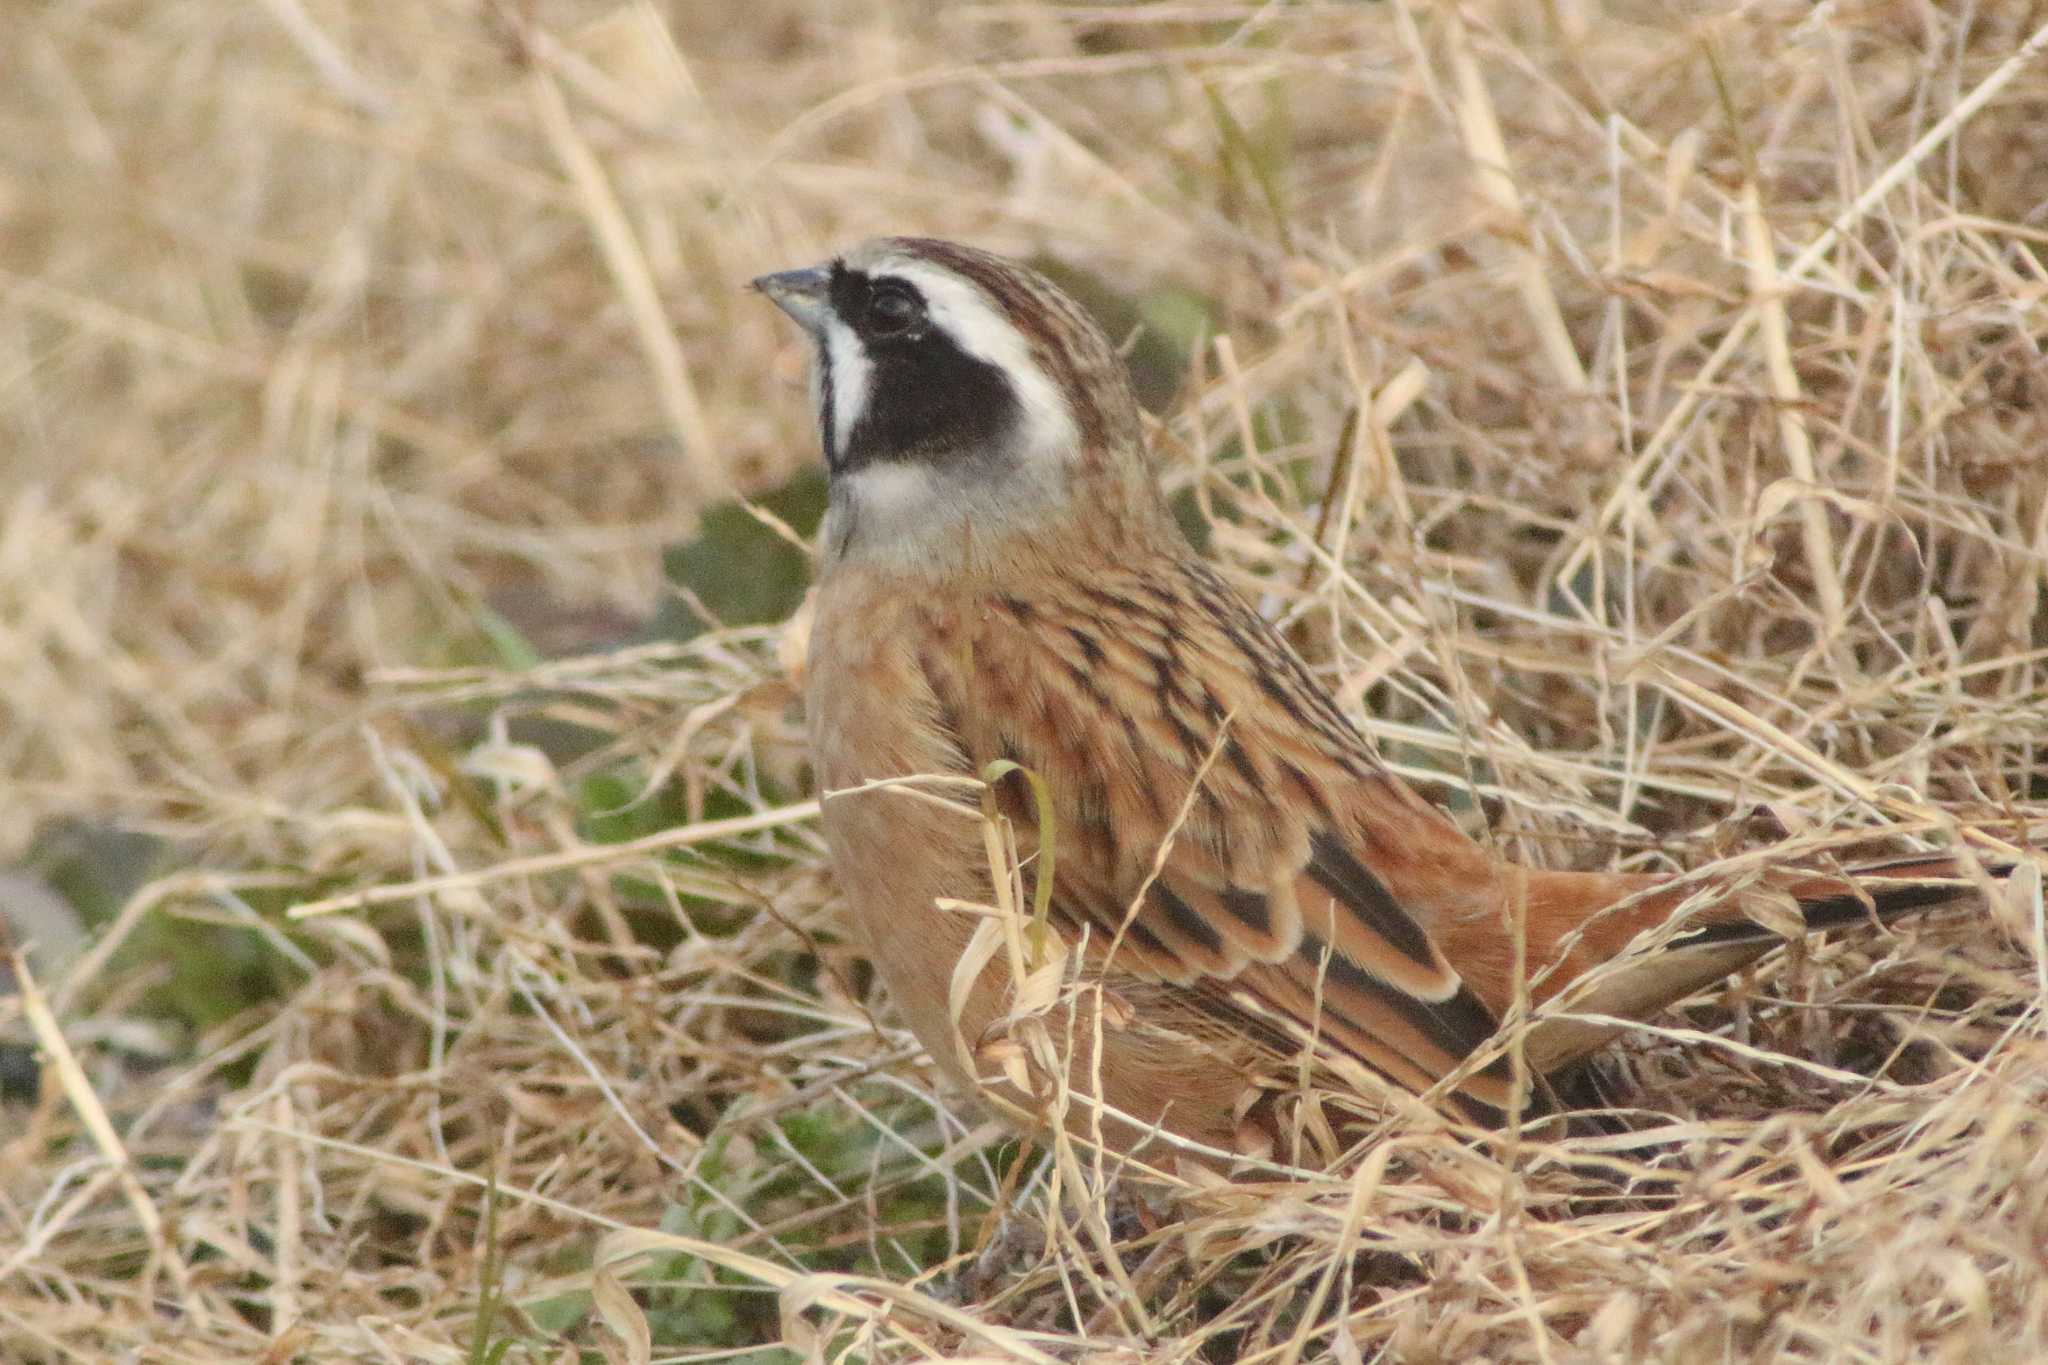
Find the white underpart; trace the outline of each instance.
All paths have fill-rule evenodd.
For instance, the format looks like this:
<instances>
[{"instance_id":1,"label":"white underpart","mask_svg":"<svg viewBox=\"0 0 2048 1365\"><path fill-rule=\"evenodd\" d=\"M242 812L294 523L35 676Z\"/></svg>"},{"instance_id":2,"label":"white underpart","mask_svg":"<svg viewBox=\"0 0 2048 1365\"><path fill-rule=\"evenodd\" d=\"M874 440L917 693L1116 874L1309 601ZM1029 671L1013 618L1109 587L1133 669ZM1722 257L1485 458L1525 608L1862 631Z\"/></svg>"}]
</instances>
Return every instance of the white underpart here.
<instances>
[{"instance_id":1,"label":"white underpart","mask_svg":"<svg viewBox=\"0 0 2048 1365\"><path fill-rule=\"evenodd\" d=\"M986 550L1004 531L1023 530L1061 507L1067 486L1067 469L1078 457L1078 428L1063 392L1037 363L1025 338L975 286L943 269L917 259L893 257L857 265L875 278L896 277L914 286L925 299L931 326L948 334L963 351L1003 370L1019 403L1017 423L992 460L964 452L955 461L873 462L837 476L826 528L827 555L940 571L955 567L963 555ZM835 444L842 452L866 403L872 367L852 330L835 319L827 324L826 340L833 376Z\"/></svg>"},{"instance_id":2,"label":"white underpart","mask_svg":"<svg viewBox=\"0 0 2048 1365\"><path fill-rule=\"evenodd\" d=\"M992 468L982 463L876 462L834 476L824 530L826 564L850 560L906 571L947 574L1004 552L1010 533L1030 534L1064 507L1068 486L1061 467L1046 459Z\"/></svg>"},{"instance_id":3,"label":"white underpart","mask_svg":"<svg viewBox=\"0 0 2048 1365\"><path fill-rule=\"evenodd\" d=\"M955 519L947 513L962 501L948 479L925 463L876 463L839 476L840 485L834 493L844 495L850 514L855 517L860 553L898 557L898 551L908 552L912 558L922 558L931 547L924 545Z\"/></svg>"}]
</instances>

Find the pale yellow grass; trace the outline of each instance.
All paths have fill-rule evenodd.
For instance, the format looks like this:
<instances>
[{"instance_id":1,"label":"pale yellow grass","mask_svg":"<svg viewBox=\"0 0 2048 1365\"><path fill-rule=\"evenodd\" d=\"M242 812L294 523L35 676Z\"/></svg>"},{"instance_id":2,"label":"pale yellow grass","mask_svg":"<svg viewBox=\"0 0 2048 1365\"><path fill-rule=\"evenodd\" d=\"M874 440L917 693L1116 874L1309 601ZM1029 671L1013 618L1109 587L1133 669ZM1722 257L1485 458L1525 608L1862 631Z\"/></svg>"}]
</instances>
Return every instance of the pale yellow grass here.
<instances>
[{"instance_id":1,"label":"pale yellow grass","mask_svg":"<svg viewBox=\"0 0 2048 1365\"><path fill-rule=\"evenodd\" d=\"M173 3L14 6L0 36L0 867L62 820L156 834L166 862L85 948L0 999L0 1041L40 1048L41 1098L0 1099L0 1357L21 1361L418 1360L713 1358L779 1341L809 1359L2023 1360L2048 1358L2048 953L2037 873L1992 908L1790 953L1618 1045L1619 1092L1662 1118L1644 1135L1557 1145L1459 1138L1417 1111L1337 1174L1272 1172L1165 1200L1154 1232L1106 1216L1087 1154L1010 1168L973 1108L933 1104L930 1073L839 938L775 632L751 627L597 653L661 600L660 557L723 489L765 490L812 459L800 346L743 282L877 231L935 232L1042 258L1141 304L1201 299L1189 374L1154 430L1165 479L1218 518L1211 551L1277 617L1400 765L1528 860L1684 868L1937 845L1995 859L2048 814L2048 11L2030 3L1139 5ZM235 924L287 983L198 1037L165 1026L148 1003L170 968L121 951L152 925ZM594 771L631 772L704 818L604 848L579 833ZM493 614L562 651L528 668L490 652ZM513 723L574 722L597 747L557 759ZM999 1201L1027 1234L976 1257L978 1215Z\"/></svg>"}]
</instances>

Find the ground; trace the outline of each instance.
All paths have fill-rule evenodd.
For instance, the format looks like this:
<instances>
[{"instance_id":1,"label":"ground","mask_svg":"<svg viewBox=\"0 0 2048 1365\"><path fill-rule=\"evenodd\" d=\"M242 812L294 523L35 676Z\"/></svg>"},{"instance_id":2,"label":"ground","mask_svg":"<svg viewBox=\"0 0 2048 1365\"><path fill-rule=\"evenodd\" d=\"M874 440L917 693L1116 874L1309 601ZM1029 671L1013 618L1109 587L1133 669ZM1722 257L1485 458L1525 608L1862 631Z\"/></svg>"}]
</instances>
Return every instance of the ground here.
<instances>
[{"instance_id":1,"label":"ground","mask_svg":"<svg viewBox=\"0 0 2048 1365\"><path fill-rule=\"evenodd\" d=\"M2038 872L1987 904L1785 953L1617 1043L1611 1081L1643 1115L1636 1137L1475 1141L1416 1111L1339 1171L1107 1198L1088 1163L1019 1148L936 1082L841 934L814 819L785 619L801 600L820 495L799 338L743 283L877 232L935 232L1029 257L1073 288L1130 348L1163 478L1209 555L1285 629L1393 763L1518 857L1555 866L1741 867L1939 847L1994 861L2048 821L2048 13L2038 3L1000 4L114 2L17 7L0 24L0 885L15 980L0 1000L0 1356L10 1360L2011 1360L2048 1358L2048 953Z\"/></svg>"}]
</instances>

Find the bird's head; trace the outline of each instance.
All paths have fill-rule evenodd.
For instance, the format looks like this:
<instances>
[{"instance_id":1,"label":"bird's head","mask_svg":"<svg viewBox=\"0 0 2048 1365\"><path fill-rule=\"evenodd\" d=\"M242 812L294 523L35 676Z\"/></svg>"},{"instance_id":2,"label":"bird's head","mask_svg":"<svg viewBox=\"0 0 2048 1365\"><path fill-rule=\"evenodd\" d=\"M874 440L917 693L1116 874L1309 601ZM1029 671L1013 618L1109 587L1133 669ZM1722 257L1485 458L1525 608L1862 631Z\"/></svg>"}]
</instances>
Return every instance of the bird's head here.
<instances>
[{"instance_id":1,"label":"bird's head","mask_svg":"<svg viewBox=\"0 0 2048 1365\"><path fill-rule=\"evenodd\" d=\"M871 240L822 265L763 276L753 284L806 330L814 344L813 389L822 446L833 486L828 555L872 557L943 570L961 553L987 554L1015 536L1057 538L1085 504L1091 520L1136 519L1150 533L1159 498L1141 448L1137 410L1125 367L1092 318L1040 273L991 253L937 239L895 237Z\"/></svg>"}]
</instances>

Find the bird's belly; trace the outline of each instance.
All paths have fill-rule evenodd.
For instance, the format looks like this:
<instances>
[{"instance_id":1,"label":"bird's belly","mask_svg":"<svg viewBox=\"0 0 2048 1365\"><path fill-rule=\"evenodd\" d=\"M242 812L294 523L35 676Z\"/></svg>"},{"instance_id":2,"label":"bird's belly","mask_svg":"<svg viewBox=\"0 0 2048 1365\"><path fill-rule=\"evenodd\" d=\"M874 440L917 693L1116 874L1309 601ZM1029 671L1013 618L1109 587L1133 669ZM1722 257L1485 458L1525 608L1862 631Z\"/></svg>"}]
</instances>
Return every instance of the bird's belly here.
<instances>
[{"instance_id":1,"label":"bird's belly","mask_svg":"<svg viewBox=\"0 0 2048 1365\"><path fill-rule=\"evenodd\" d=\"M982 914L947 904L987 907L996 899L976 787L904 780L918 776L967 777L968 764L925 703L930 690L911 660L891 656L887 635L833 640L814 636L807 702L818 782L825 795L822 821L838 887L856 935L905 1022L954 1084L1005 1100L1003 1107L1042 1119L1047 1097L1042 1075L1033 1096L1001 1082L1001 1059L1014 997L1006 955L998 950L954 1009L954 978ZM1144 1138L1153 1124L1212 1147L1230 1147L1242 1074L1210 1042L1178 1035L1154 983L1123 992L1113 972L1109 991L1144 1008L1138 1020L1114 1006L1103 1020L1101 1062L1093 1058L1097 996L1086 986L1071 990L1040 1019L1068 1066L1067 1127L1084 1140L1099 1134L1109 1145L1171 1168L1174 1152ZM1086 1098L1097 1091L1132 1122L1095 1123Z\"/></svg>"},{"instance_id":2,"label":"bird's belly","mask_svg":"<svg viewBox=\"0 0 2048 1365\"><path fill-rule=\"evenodd\" d=\"M941 908L940 901L986 902L991 894L975 792L966 786L910 781L920 776L965 777L964 761L929 715L929 688L891 621L862 632L846 625L875 614L852 609L830 612L822 602L807 673L807 714L817 781L824 798L822 823L840 893L856 935L906 1022L949 1074L964 1081L948 998L953 971L976 924L970 912ZM970 1039L995 1016L990 993L978 991L959 1023Z\"/></svg>"}]
</instances>

